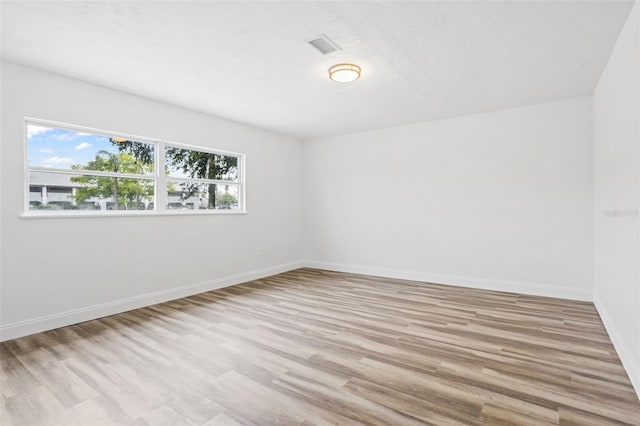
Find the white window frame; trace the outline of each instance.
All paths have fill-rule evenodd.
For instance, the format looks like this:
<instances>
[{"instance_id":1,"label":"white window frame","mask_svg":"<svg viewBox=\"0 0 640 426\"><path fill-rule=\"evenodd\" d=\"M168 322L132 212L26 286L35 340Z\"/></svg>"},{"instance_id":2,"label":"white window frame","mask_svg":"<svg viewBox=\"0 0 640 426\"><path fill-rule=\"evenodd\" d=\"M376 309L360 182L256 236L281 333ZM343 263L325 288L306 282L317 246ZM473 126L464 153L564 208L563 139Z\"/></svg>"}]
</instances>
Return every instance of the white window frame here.
<instances>
[{"instance_id":1,"label":"white window frame","mask_svg":"<svg viewBox=\"0 0 640 426\"><path fill-rule=\"evenodd\" d=\"M129 134L29 117L25 117L23 129L24 201L22 217L29 218L92 217L90 218L147 216L213 215L246 214L245 154L222 150ZM28 128L29 124L44 126L59 129L89 133L104 136L115 137L147 143L154 147L154 173L149 175L83 170L76 170L48 167L30 167L28 160ZM30 188L29 171L48 172L64 174L116 177L140 179L146 179L154 181L154 210L102 210L94 212L87 210L60 210L56 211L38 210L30 210L29 206ZM238 177L236 181L173 177L164 175L165 161L165 146L180 148L221 155L238 157ZM238 200L239 208L235 210L218 209L171 210L166 208L168 200L167 195L167 181L178 181L225 185L237 185L239 189Z\"/></svg>"}]
</instances>

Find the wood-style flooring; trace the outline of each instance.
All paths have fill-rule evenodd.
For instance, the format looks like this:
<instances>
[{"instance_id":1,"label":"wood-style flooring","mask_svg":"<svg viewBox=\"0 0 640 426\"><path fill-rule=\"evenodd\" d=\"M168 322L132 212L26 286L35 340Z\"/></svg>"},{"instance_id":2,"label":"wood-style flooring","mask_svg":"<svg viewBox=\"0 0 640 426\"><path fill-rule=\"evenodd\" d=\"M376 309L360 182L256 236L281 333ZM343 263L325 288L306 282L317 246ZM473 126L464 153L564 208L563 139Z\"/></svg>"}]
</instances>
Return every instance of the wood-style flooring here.
<instances>
[{"instance_id":1,"label":"wood-style flooring","mask_svg":"<svg viewBox=\"0 0 640 426\"><path fill-rule=\"evenodd\" d=\"M592 303L479 290L308 269L301 269L260 280L1 343L1 425L359 425L583 425L640 424L640 404Z\"/></svg>"}]
</instances>

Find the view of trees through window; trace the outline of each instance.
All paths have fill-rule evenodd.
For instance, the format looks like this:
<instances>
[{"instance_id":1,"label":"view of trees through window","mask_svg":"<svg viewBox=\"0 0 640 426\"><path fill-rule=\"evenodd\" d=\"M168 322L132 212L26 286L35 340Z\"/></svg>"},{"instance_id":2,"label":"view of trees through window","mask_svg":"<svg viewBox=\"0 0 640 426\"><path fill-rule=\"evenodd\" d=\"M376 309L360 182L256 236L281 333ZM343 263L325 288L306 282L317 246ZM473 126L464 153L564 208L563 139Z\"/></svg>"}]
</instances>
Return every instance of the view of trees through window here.
<instances>
[{"instance_id":1,"label":"view of trees through window","mask_svg":"<svg viewBox=\"0 0 640 426\"><path fill-rule=\"evenodd\" d=\"M112 200L112 205L107 204L107 209L117 210L146 209L149 203L154 199L154 182L150 180L89 175L71 177L70 182L79 184L71 196L77 205L82 205L88 200L95 199ZM75 164L71 166L72 170L86 170L118 173L141 174L153 174L153 160L152 147L146 144L127 141L133 144L146 147L152 154L148 157L143 157L125 152L114 153L104 150L98 151L94 159L85 164ZM111 144L119 144L117 140L110 138Z\"/></svg>"},{"instance_id":2,"label":"view of trees through window","mask_svg":"<svg viewBox=\"0 0 640 426\"><path fill-rule=\"evenodd\" d=\"M151 142L94 134L74 130L27 124L27 149L29 173L29 209L34 210L157 210L156 201L157 191L162 191L164 204L162 210L183 210L188 209L211 210L236 210L240 208L239 204L241 187L238 156L198 150L157 142ZM159 180L159 171L155 169L156 153L163 163L162 172L166 179Z\"/></svg>"},{"instance_id":3,"label":"view of trees through window","mask_svg":"<svg viewBox=\"0 0 640 426\"><path fill-rule=\"evenodd\" d=\"M171 146L166 146L165 151L165 156L167 167L167 175L173 177L191 178L233 182L238 179L238 157L199 151ZM235 186L227 184L207 183L200 181L183 182L171 187L177 187L183 199L189 199L197 195L201 199L205 200L206 208L213 209L217 208L229 209L238 204L237 192L233 190Z\"/></svg>"}]
</instances>

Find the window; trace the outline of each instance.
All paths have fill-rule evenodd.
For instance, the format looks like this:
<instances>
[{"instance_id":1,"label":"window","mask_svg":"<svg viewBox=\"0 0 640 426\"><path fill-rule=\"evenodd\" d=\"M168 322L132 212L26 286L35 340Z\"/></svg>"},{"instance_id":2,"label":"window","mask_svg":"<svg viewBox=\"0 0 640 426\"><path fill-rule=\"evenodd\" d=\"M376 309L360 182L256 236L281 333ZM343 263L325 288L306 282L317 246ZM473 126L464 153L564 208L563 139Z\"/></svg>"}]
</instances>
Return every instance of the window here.
<instances>
[{"instance_id":1,"label":"window","mask_svg":"<svg viewBox=\"0 0 640 426\"><path fill-rule=\"evenodd\" d=\"M220 212L242 212L244 208L242 175L243 155L210 150L161 141L34 120L26 120L27 175L25 205L27 215L52 215L85 213L96 215L133 213L180 213L189 210L195 213Z\"/></svg>"},{"instance_id":2,"label":"window","mask_svg":"<svg viewBox=\"0 0 640 426\"><path fill-rule=\"evenodd\" d=\"M239 157L230 155L189 149L167 144L165 148L165 155L167 182L166 186L167 196L167 209L209 209L240 210Z\"/></svg>"}]
</instances>

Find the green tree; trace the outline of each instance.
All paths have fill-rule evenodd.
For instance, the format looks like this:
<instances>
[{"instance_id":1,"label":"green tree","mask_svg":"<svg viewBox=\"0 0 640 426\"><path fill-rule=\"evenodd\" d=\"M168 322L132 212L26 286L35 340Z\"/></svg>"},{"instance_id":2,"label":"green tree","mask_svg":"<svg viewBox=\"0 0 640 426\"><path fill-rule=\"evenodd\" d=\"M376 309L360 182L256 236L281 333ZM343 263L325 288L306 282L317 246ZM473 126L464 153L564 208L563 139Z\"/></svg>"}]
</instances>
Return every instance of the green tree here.
<instances>
[{"instance_id":1,"label":"green tree","mask_svg":"<svg viewBox=\"0 0 640 426\"><path fill-rule=\"evenodd\" d=\"M219 195L218 194L216 202L219 208L226 209L230 209L232 205L237 204L238 200L236 196L232 194L228 193L223 193Z\"/></svg>"},{"instance_id":2,"label":"green tree","mask_svg":"<svg viewBox=\"0 0 640 426\"><path fill-rule=\"evenodd\" d=\"M118 148L119 152L128 154L133 158L135 165L133 173L149 172L153 172L154 152L151 144L134 141L116 137L111 137L110 142ZM139 184L136 187L136 209L139 207L142 195ZM118 209L117 196L115 209ZM151 198L148 195L147 198Z\"/></svg>"},{"instance_id":3,"label":"green tree","mask_svg":"<svg viewBox=\"0 0 640 426\"><path fill-rule=\"evenodd\" d=\"M81 184L81 187L77 189L73 197L76 202L82 202L90 198L114 198L114 209L118 210L120 206L129 207L129 203L133 203L136 210L144 199L151 200L154 190L152 181L140 179L82 175L70 178L72 182ZM127 152L121 152L116 154L103 150L96 153L95 159L83 165L73 165L71 169L78 170L105 171L109 172L139 174L152 171L153 165L145 163Z\"/></svg>"},{"instance_id":4,"label":"green tree","mask_svg":"<svg viewBox=\"0 0 640 426\"><path fill-rule=\"evenodd\" d=\"M115 137L111 137L110 142L118 148L119 152L125 152L129 154L139 162L145 165L149 165L153 164L154 157L154 153L152 145L145 143Z\"/></svg>"},{"instance_id":5,"label":"green tree","mask_svg":"<svg viewBox=\"0 0 640 426\"><path fill-rule=\"evenodd\" d=\"M166 160L168 164L192 178L221 180L232 179L236 177L238 165L238 158L234 157L174 147L167 147L165 154ZM216 198L217 184L208 184L208 208L213 209L217 207ZM182 196L188 198L199 191L200 184L189 184L184 186L187 193Z\"/></svg>"},{"instance_id":6,"label":"green tree","mask_svg":"<svg viewBox=\"0 0 640 426\"><path fill-rule=\"evenodd\" d=\"M165 173L169 174L169 165L175 169L180 171L191 178L221 180L236 179L238 171L238 157L228 156L174 147L167 147L165 151ZM153 149L151 145L139 142L117 138L110 138L111 143L118 147L119 153L128 153L138 162L143 165L153 164ZM207 187L208 199L208 208L213 209L217 207L216 193L217 185L210 183ZM185 191L182 195L184 200L200 192L201 184L182 184Z\"/></svg>"}]
</instances>

